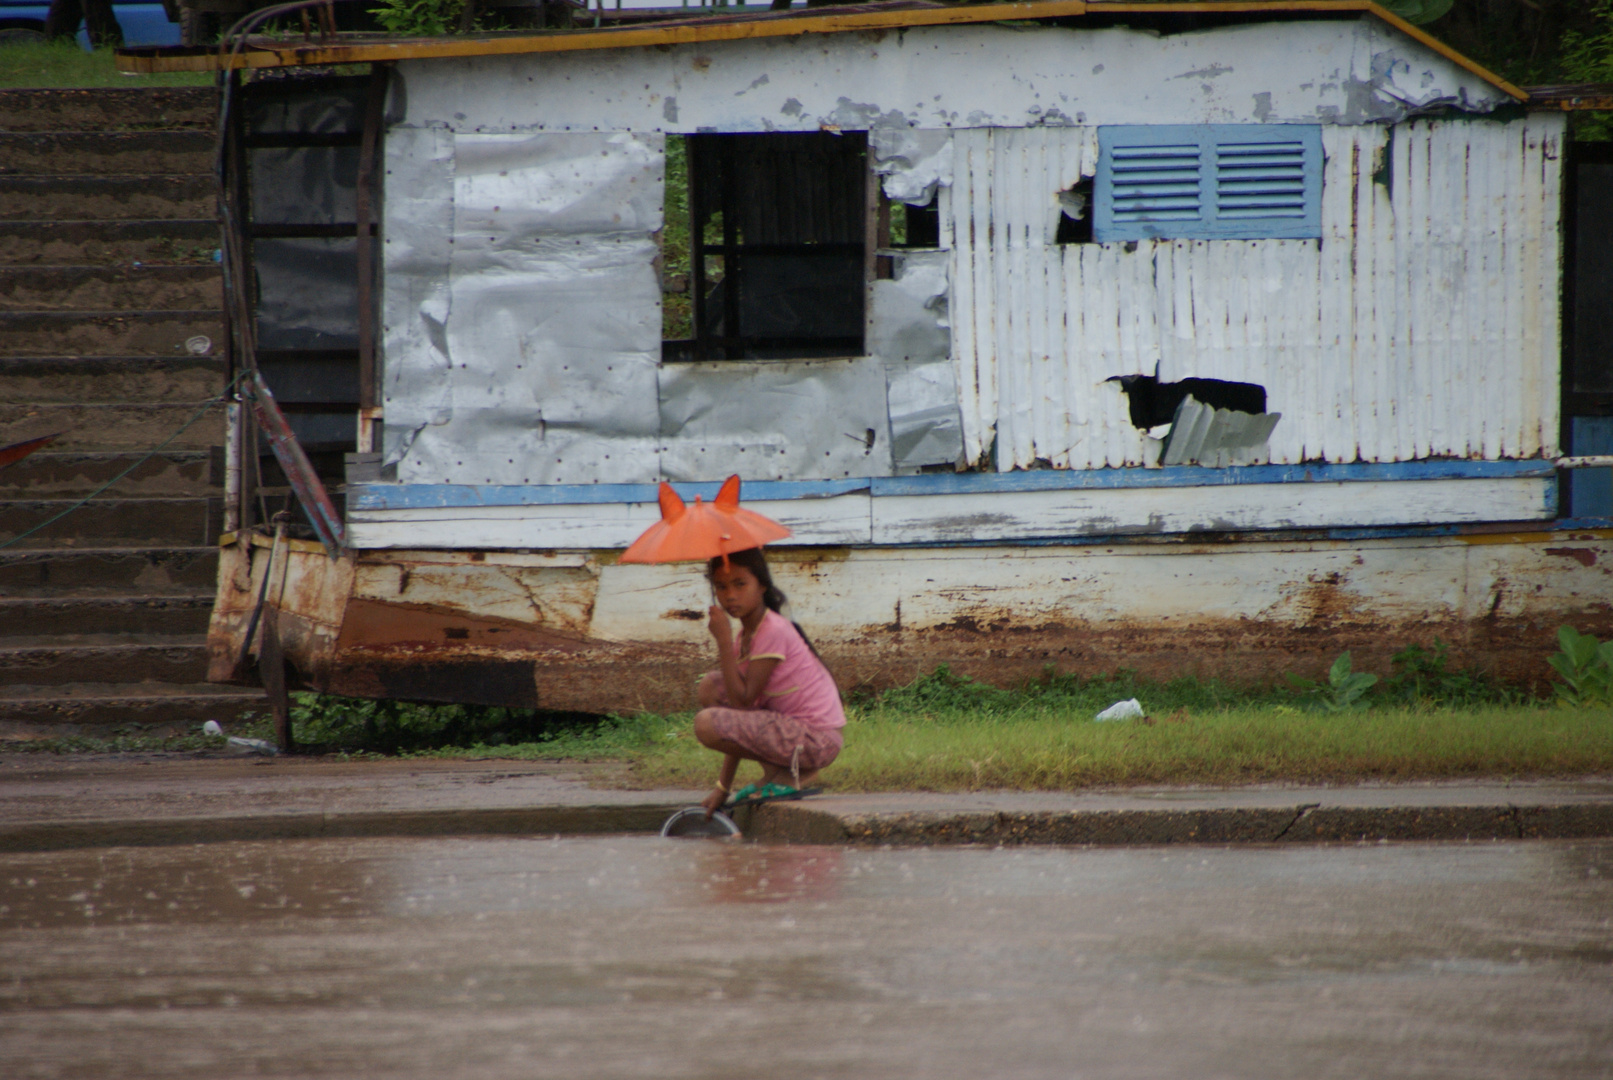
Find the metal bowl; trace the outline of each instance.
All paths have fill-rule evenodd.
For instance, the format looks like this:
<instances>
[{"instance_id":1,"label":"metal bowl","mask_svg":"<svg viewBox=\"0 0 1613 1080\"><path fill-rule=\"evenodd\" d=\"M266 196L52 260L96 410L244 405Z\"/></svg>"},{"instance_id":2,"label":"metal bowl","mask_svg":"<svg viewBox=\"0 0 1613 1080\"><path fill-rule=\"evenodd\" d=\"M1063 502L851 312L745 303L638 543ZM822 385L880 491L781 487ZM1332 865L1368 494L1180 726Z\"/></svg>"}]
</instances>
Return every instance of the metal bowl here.
<instances>
[{"instance_id":1,"label":"metal bowl","mask_svg":"<svg viewBox=\"0 0 1613 1080\"><path fill-rule=\"evenodd\" d=\"M708 820L704 807L695 806L678 811L665 822L661 831L662 837L697 838L727 838L741 835L741 830L732 819L722 812L714 812Z\"/></svg>"}]
</instances>

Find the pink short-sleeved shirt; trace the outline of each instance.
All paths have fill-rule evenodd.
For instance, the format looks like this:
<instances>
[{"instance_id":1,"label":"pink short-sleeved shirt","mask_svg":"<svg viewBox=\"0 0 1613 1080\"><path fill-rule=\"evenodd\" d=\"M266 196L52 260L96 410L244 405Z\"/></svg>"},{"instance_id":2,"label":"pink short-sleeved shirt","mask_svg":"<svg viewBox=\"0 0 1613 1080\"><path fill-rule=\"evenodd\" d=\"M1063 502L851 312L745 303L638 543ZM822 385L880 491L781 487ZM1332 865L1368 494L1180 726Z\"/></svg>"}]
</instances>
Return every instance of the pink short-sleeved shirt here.
<instances>
[{"instance_id":1,"label":"pink short-sleeved shirt","mask_svg":"<svg viewBox=\"0 0 1613 1080\"><path fill-rule=\"evenodd\" d=\"M846 721L837 687L831 675L791 622L774 611L767 610L742 661L773 658L779 661L773 670L756 706L794 717L813 727L841 728Z\"/></svg>"}]
</instances>

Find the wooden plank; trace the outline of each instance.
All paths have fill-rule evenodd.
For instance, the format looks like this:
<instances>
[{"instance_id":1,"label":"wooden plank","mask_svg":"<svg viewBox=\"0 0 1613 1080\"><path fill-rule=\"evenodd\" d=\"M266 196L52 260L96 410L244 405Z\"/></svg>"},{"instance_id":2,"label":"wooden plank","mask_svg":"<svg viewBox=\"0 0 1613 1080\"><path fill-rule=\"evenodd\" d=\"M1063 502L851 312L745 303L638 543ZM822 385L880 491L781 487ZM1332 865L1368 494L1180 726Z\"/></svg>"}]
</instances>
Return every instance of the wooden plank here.
<instances>
[{"instance_id":1,"label":"wooden plank","mask_svg":"<svg viewBox=\"0 0 1613 1080\"><path fill-rule=\"evenodd\" d=\"M891 495L874 499L861 492L829 499L754 503L755 509L788 525L796 535L782 546L939 543L1026 540L1147 533L1468 523L1546 519L1554 512L1554 475L1485 479L1313 483L1305 485L1303 499L1290 484L1258 484L1186 488L1077 488L938 495ZM624 548L658 517L652 504L413 509L350 514L350 546L357 548L551 549Z\"/></svg>"},{"instance_id":2,"label":"wooden plank","mask_svg":"<svg viewBox=\"0 0 1613 1080\"><path fill-rule=\"evenodd\" d=\"M1544 519L1551 517L1553 478L1501 480L1435 480L1406 483L1328 484L1307 485L1303 499L1294 499L1294 489L1279 485L1224 488L1071 490L946 497L896 496L872 501L874 544L1014 541L1134 533L1234 532L1278 528L1309 528Z\"/></svg>"},{"instance_id":3,"label":"wooden plank","mask_svg":"<svg viewBox=\"0 0 1613 1080\"><path fill-rule=\"evenodd\" d=\"M350 548L489 549L624 548L660 517L655 502L582 505L546 505L428 508L349 512ZM830 498L747 502L748 507L789 527L795 536L784 544L833 545L869 543L869 497L864 491Z\"/></svg>"}]
</instances>

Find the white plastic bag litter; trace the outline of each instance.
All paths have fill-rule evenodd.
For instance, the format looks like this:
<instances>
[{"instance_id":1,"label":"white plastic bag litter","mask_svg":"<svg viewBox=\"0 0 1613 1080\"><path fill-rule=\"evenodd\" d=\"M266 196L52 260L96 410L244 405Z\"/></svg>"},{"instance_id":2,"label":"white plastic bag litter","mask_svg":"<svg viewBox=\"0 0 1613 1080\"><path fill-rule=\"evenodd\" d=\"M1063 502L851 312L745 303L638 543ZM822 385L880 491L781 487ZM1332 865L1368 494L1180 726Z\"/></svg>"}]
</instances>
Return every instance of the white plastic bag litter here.
<instances>
[{"instance_id":1,"label":"white plastic bag litter","mask_svg":"<svg viewBox=\"0 0 1613 1080\"><path fill-rule=\"evenodd\" d=\"M1142 718L1145 714L1139 700L1134 698L1118 702L1098 713L1095 718L1098 721L1122 721Z\"/></svg>"}]
</instances>

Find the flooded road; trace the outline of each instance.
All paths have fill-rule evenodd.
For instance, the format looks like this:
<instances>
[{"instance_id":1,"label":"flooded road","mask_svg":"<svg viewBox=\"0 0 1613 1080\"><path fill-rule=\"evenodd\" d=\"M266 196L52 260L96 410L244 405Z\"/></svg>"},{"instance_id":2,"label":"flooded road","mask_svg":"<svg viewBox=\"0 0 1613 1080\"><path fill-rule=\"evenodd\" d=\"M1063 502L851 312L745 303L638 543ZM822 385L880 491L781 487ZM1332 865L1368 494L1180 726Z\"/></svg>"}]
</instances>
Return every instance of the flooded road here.
<instances>
[{"instance_id":1,"label":"flooded road","mask_svg":"<svg viewBox=\"0 0 1613 1080\"><path fill-rule=\"evenodd\" d=\"M1613 1077L1613 842L1130 849L877 849L788 847L628 838L318 840L0 856L0 1077L463 1077L1120 1078Z\"/></svg>"}]
</instances>

